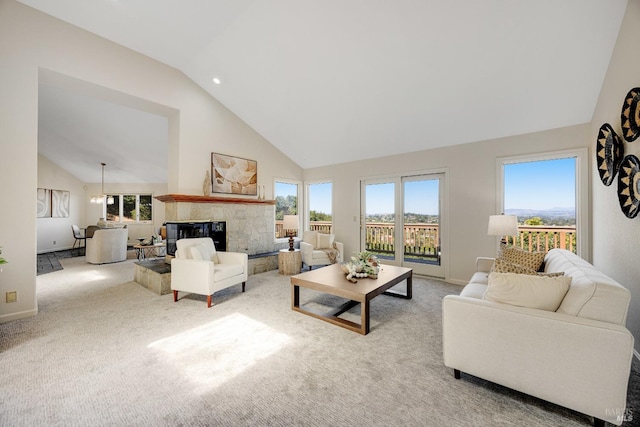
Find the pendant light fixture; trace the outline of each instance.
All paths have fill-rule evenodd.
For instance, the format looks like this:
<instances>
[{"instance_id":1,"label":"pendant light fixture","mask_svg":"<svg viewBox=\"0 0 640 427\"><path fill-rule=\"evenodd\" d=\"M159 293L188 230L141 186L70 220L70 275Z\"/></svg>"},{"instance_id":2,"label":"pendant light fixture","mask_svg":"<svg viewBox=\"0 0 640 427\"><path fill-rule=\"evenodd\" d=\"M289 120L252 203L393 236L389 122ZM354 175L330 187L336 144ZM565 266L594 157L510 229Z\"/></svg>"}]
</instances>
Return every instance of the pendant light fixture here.
<instances>
[{"instance_id":1,"label":"pendant light fixture","mask_svg":"<svg viewBox=\"0 0 640 427\"><path fill-rule=\"evenodd\" d=\"M106 202L109 206L110 205L114 203L114 199L112 195L107 197L104 192L104 169L106 165L106 164L102 162L101 164L102 168L101 194L102 195L96 196L92 196L90 202L92 203L101 204L105 202L105 198L106 198Z\"/></svg>"}]
</instances>

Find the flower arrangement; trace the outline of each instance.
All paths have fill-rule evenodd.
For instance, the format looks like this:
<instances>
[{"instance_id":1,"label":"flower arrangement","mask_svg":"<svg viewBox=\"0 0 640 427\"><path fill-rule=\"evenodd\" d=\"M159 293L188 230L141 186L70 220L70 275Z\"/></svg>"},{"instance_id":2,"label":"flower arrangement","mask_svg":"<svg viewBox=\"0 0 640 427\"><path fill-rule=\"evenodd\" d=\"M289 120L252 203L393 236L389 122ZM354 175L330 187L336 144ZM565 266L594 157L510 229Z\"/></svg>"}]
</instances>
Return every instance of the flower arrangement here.
<instances>
[{"instance_id":1,"label":"flower arrangement","mask_svg":"<svg viewBox=\"0 0 640 427\"><path fill-rule=\"evenodd\" d=\"M373 253L366 251L361 252L355 252L350 261L341 264L343 270L346 275L346 279L354 283L357 283L357 278L364 278L368 277L376 280L380 269L380 265L377 257Z\"/></svg>"}]
</instances>

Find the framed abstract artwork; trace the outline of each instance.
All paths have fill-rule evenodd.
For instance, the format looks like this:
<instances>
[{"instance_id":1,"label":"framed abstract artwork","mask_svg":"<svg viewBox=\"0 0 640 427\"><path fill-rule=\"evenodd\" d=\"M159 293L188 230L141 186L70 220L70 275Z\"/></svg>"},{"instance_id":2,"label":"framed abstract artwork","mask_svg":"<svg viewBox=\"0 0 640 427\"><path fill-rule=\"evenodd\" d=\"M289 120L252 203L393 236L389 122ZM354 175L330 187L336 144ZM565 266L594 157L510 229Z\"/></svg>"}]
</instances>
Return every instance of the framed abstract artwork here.
<instances>
[{"instance_id":1,"label":"framed abstract artwork","mask_svg":"<svg viewBox=\"0 0 640 427\"><path fill-rule=\"evenodd\" d=\"M44 218L51 217L51 190L42 188L37 188L37 218Z\"/></svg>"},{"instance_id":2,"label":"framed abstract artwork","mask_svg":"<svg viewBox=\"0 0 640 427\"><path fill-rule=\"evenodd\" d=\"M249 195L253 196L257 195L257 161L216 153L211 153L211 169L212 189L213 193L220 193L244 195Z\"/></svg>"},{"instance_id":3,"label":"framed abstract artwork","mask_svg":"<svg viewBox=\"0 0 640 427\"><path fill-rule=\"evenodd\" d=\"M70 191L39 188L37 190L37 218L68 218L70 209Z\"/></svg>"},{"instance_id":4,"label":"framed abstract artwork","mask_svg":"<svg viewBox=\"0 0 640 427\"><path fill-rule=\"evenodd\" d=\"M69 218L70 198L70 192L62 190L51 190L51 217L56 218Z\"/></svg>"}]
</instances>

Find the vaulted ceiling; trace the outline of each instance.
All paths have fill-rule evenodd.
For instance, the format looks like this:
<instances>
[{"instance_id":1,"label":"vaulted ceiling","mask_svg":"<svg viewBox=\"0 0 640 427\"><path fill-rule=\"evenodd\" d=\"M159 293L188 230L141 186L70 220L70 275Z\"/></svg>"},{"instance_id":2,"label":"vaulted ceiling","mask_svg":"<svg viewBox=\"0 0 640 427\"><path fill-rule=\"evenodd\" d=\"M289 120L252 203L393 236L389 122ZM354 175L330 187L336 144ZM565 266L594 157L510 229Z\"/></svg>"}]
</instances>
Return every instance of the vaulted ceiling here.
<instances>
[{"instance_id":1,"label":"vaulted ceiling","mask_svg":"<svg viewBox=\"0 0 640 427\"><path fill-rule=\"evenodd\" d=\"M627 0L321 0L38 0L19 0L20 2L179 69L299 165L306 168L484 140L585 123L591 119L626 8ZM61 106L53 99L41 107L41 115ZM116 113L107 109L104 118Z\"/></svg>"}]
</instances>

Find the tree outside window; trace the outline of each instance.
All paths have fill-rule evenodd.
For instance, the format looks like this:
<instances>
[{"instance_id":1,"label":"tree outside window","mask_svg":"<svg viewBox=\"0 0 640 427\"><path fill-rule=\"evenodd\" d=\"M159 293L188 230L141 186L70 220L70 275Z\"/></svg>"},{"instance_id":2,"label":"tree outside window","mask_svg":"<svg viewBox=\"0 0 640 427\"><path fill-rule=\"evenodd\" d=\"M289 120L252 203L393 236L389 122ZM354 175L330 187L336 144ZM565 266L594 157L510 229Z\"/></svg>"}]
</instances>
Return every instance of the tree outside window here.
<instances>
[{"instance_id":1,"label":"tree outside window","mask_svg":"<svg viewBox=\"0 0 640 427\"><path fill-rule=\"evenodd\" d=\"M150 222L153 220L152 209L152 195L148 194L125 194L121 195L109 195L115 199L113 204L105 206L105 216L107 221L123 223L142 222Z\"/></svg>"},{"instance_id":2,"label":"tree outside window","mask_svg":"<svg viewBox=\"0 0 640 427\"><path fill-rule=\"evenodd\" d=\"M298 215L298 184L287 182L281 182L275 181L275 190L276 210L275 214L276 228L276 238L286 237L286 233L282 228L282 222L284 218L284 215Z\"/></svg>"}]
</instances>

